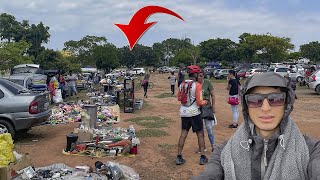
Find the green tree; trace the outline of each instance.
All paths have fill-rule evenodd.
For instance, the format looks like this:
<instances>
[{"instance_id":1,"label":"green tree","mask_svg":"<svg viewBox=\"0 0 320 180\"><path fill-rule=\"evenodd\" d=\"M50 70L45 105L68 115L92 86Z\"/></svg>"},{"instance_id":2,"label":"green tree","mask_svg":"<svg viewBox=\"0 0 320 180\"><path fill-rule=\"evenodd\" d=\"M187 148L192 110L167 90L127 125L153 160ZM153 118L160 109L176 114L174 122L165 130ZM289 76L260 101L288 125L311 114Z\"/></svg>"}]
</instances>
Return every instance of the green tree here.
<instances>
[{"instance_id":1,"label":"green tree","mask_svg":"<svg viewBox=\"0 0 320 180\"><path fill-rule=\"evenodd\" d=\"M318 41L315 41L311 42L307 44L301 45L300 48L301 56L309 59L314 62L319 62L320 58L320 43Z\"/></svg>"},{"instance_id":2,"label":"green tree","mask_svg":"<svg viewBox=\"0 0 320 180\"><path fill-rule=\"evenodd\" d=\"M41 52L41 51L45 49L42 45L43 43L47 43L49 41L50 35L48 31L49 31L49 27L44 25L41 21L38 25L32 24L28 30L25 32L27 32L25 38L27 42L31 44L31 47L29 48L28 53L30 56L34 56L36 59ZM24 25L28 27L28 25L26 24Z\"/></svg>"},{"instance_id":3,"label":"green tree","mask_svg":"<svg viewBox=\"0 0 320 180\"><path fill-rule=\"evenodd\" d=\"M290 53L286 56L286 60L298 60L299 58L300 56L301 58L301 53L299 52L292 52Z\"/></svg>"},{"instance_id":4,"label":"green tree","mask_svg":"<svg viewBox=\"0 0 320 180\"><path fill-rule=\"evenodd\" d=\"M114 45L110 44L106 44L102 45L94 47L93 52L93 57L96 61L96 67L100 69L104 69L106 71L104 72L108 72L112 69L116 68L120 65L119 62L118 51L116 47Z\"/></svg>"},{"instance_id":5,"label":"green tree","mask_svg":"<svg viewBox=\"0 0 320 180\"><path fill-rule=\"evenodd\" d=\"M288 54L288 52L294 48L294 46L291 42L290 38L273 36L270 33L266 34L258 35L254 34L252 35L248 33L244 33L238 38L240 38L238 51L239 52L239 56L247 62L259 61L259 62L263 61L264 62L279 62L285 60L285 59Z\"/></svg>"},{"instance_id":6,"label":"green tree","mask_svg":"<svg viewBox=\"0 0 320 180\"><path fill-rule=\"evenodd\" d=\"M119 49L120 53L120 60L121 64L122 64L129 68L141 66L157 66L159 63L159 59L160 59L158 55L153 48L139 44L138 43L132 51L129 50L128 46L123 47Z\"/></svg>"},{"instance_id":7,"label":"green tree","mask_svg":"<svg viewBox=\"0 0 320 180\"><path fill-rule=\"evenodd\" d=\"M222 58L226 58L229 57L225 54L227 53L229 49L231 49L235 47L236 43L232 41L229 39L222 39L218 38L216 39L210 39L206 41L201 42L200 45L200 53L201 57L205 58L207 62L214 60L215 61L220 61L224 59ZM227 59L228 61L230 60L228 59Z\"/></svg>"},{"instance_id":8,"label":"green tree","mask_svg":"<svg viewBox=\"0 0 320 180\"><path fill-rule=\"evenodd\" d=\"M170 61L178 52L179 51L184 48L192 48L191 39L187 38L183 39L180 39L170 38L165 40L160 43L155 43L153 46L153 50L155 51L157 58L161 59L160 60L159 63L163 65L168 65Z\"/></svg>"},{"instance_id":9,"label":"green tree","mask_svg":"<svg viewBox=\"0 0 320 180\"><path fill-rule=\"evenodd\" d=\"M59 52L58 52L51 49L46 49L42 51L41 52L34 61L34 63L39 64L42 68L43 69L58 69L58 65L57 65L60 58L61 60L62 56Z\"/></svg>"},{"instance_id":10,"label":"green tree","mask_svg":"<svg viewBox=\"0 0 320 180\"><path fill-rule=\"evenodd\" d=\"M72 52L77 58L80 63L81 66L90 65L94 66L96 63L95 59L93 57L93 49L98 46L102 46L108 43L106 37L104 37L92 36L88 35L82 38L78 41L71 40L64 43L65 48L63 49Z\"/></svg>"},{"instance_id":11,"label":"green tree","mask_svg":"<svg viewBox=\"0 0 320 180\"><path fill-rule=\"evenodd\" d=\"M171 62L171 65L178 66L182 64L187 65L189 65L194 63L194 60L189 51L191 50L188 48L184 48L177 52L177 53L173 58Z\"/></svg>"},{"instance_id":12,"label":"green tree","mask_svg":"<svg viewBox=\"0 0 320 180\"><path fill-rule=\"evenodd\" d=\"M13 41L17 42L23 39L24 36L23 31L24 30L21 25L18 21L16 21L15 17L11 15L6 13L2 13L1 15L0 13L0 34L1 40L5 40L9 42Z\"/></svg>"},{"instance_id":13,"label":"green tree","mask_svg":"<svg viewBox=\"0 0 320 180\"><path fill-rule=\"evenodd\" d=\"M20 41L22 42L4 42L0 43L0 69L3 70L9 69L16 65L26 63L32 63L32 57L29 57L26 53L27 50L30 46L31 45L24 41Z\"/></svg>"}]
</instances>

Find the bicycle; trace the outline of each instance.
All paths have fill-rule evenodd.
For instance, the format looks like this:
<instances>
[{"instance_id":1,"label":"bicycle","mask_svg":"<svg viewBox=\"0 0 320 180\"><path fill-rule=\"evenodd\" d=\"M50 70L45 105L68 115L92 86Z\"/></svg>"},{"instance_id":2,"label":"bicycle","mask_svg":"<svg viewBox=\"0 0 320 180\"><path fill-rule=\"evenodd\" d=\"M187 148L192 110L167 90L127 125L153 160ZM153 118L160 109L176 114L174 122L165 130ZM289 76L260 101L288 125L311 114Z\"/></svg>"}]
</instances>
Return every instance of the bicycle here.
<instances>
[{"instance_id":1,"label":"bicycle","mask_svg":"<svg viewBox=\"0 0 320 180\"><path fill-rule=\"evenodd\" d=\"M142 80L140 80L139 83L138 82L135 88L135 90L139 90L143 87L142 82ZM149 81L148 84L148 89L152 89L154 86L153 82Z\"/></svg>"}]
</instances>

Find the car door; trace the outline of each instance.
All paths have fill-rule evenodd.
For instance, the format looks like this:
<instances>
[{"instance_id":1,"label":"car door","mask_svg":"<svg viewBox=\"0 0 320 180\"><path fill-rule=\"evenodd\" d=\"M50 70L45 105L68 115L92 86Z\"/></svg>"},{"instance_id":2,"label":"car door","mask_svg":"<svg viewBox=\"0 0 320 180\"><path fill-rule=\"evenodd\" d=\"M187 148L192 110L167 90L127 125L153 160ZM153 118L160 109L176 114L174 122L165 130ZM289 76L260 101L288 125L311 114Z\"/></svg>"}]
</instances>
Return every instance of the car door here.
<instances>
[{"instance_id":1,"label":"car door","mask_svg":"<svg viewBox=\"0 0 320 180\"><path fill-rule=\"evenodd\" d=\"M4 102L3 103L4 96L5 96L3 91L1 90L1 86L0 88L0 114L5 113L2 111L6 108L3 107L7 104Z\"/></svg>"}]
</instances>

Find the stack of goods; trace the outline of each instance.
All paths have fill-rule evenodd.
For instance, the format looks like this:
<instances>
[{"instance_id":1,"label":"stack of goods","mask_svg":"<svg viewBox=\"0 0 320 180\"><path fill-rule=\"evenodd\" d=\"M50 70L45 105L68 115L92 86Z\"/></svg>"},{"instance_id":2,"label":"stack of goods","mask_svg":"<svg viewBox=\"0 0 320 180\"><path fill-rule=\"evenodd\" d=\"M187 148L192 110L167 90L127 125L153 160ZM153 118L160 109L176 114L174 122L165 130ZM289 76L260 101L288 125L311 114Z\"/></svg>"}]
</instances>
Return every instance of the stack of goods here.
<instances>
[{"instance_id":1,"label":"stack of goods","mask_svg":"<svg viewBox=\"0 0 320 180\"><path fill-rule=\"evenodd\" d=\"M97 110L97 122L102 123L119 123L120 119L119 115L120 111L120 109L119 105L114 105L116 106L99 106Z\"/></svg>"},{"instance_id":2,"label":"stack of goods","mask_svg":"<svg viewBox=\"0 0 320 180\"><path fill-rule=\"evenodd\" d=\"M80 113L82 110L82 109L79 105L72 103L62 103L64 104L60 104L57 106L52 108L52 114L48 121L46 122L49 124L66 124L70 122L78 122L81 120L81 116Z\"/></svg>"},{"instance_id":3,"label":"stack of goods","mask_svg":"<svg viewBox=\"0 0 320 180\"><path fill-rule=\"evenodd\" d=\"M28 179L32 179L36 180L41 179L59 179L63 180L72 179L86 179L91 180L95 179L104 180L140 180L139 175L131 168L127 166L118 164L119 163L111 162L103 163L98 161L94 164L95 168L90 167L92 166L86 165L76 166L75 168L71 168L63 164L54 164L50 166L37 168L28 167L22 170L21 171L19 176L12 180Z\"/></svg>"},{"instance_id":4,"label":"stack of goods","mask_svg":"<svg viewBox=\"0 0 320 180\"><path fill-rule=\"evenodd\" d=\"M130 154L133 155L137 154L137 147L140 143L139 139L135 136L135 130L132 125L127 129L121 128L119 127L113 128L111 126L107 127L103 127L99 129L93 129L93 131L88 131L84 132L80 129L77 129L77 134L69 134L67 137L67 147L63 150L63 154L70 155L76 155L97 157L110 156L117 156Z\"/></svg>"}]
</instances>

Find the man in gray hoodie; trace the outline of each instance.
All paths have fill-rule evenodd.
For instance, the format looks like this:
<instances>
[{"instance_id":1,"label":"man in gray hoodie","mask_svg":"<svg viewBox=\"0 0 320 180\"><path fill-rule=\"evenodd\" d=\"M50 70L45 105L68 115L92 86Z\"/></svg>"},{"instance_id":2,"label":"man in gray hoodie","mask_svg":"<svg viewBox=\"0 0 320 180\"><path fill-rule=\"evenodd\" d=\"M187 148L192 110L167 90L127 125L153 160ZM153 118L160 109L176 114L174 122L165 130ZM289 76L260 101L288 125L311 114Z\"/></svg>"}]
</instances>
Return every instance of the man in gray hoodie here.
<instances>
[{"instance_id":1,"label":"man in gray hoodie","mask_svg":"<svg viewBox=\"0 0 320 180\"><path fill-rule=\"evenodd\" d=\"M248 180L252 179L259 180L269 180L274 179L285 180L289 179L298 180L303 180L307 179L316 180L320 180L320 141L312 139L302 134L293 120L289 116L293 109L295 98L295 94L290 85L287 79L273 72L268 72L261 74L257 74L247 79L244 85L241 93L244 121L232 137L228 141L223 143L215 149L203 173L199 176L192 178L197 180L201 179L220 180L224 179L231 180Z\"/></svg>"}]
</instances>

